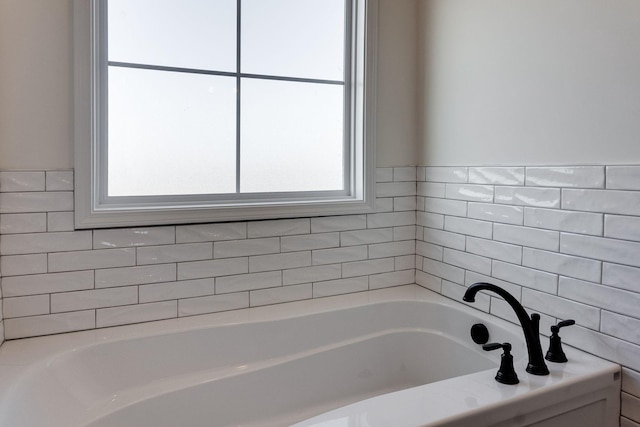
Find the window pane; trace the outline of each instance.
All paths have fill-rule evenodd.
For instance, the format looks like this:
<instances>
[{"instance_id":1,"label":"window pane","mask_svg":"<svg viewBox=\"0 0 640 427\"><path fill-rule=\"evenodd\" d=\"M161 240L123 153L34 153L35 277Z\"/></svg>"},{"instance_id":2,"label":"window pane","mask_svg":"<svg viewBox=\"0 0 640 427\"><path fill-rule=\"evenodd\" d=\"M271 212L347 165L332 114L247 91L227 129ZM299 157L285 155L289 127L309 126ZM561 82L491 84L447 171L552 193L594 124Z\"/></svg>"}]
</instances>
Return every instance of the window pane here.
<instances>
[{"instance_id":1,"label":"window pane","mask_svg":"<svg viewBox=\"0 0 640 427\"><path fill-rule=\"evenodd\" d=\"M237 8L235 0L108 0L108 40L109 48L108 57L110 61L225 71L236 71L236 24Z\"/></svg>"},{"instance_id":2,"label":"window pane","mask_svg":"<svg viewBox=\"0 0 640 427\"><path fill-rule=\"evenodd\" d=\"M109 67L108 170L108 196L201 194L235 192L236 127L235 123L236 97L236 84L234 78L115 67Z\"/></svg>"},{"instance_id":3,"label":"window pane","mask_svg":"<svg viewBox=\"0 0 640 427\"><path fill-rule=\"evenodd\" d=\"M244 73L333 80L344 80L345 8L344 0L242 0L242 28L241 71Z\"/></svg>"},{"instance_id":4,"label":"window pane","mask_svg":"<svg viewBox=\"0 0 640 427\"><path fill-rule=\"evenodd\" d=\"M241 192L320 191L343 190L343 86L250 79L242 79L241 127Z\"/></svg>"}]
</instances>

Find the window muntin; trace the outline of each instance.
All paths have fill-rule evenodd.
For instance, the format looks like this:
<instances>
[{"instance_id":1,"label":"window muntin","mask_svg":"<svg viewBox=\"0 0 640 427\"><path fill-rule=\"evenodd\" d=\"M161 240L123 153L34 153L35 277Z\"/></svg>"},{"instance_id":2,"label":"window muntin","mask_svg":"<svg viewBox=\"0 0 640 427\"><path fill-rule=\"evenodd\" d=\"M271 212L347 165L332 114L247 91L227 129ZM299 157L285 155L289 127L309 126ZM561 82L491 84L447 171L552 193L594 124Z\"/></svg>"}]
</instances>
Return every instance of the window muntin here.
<instances>
[{"instance_id":1,"label":"window muntin","mask_svg":"<svg viewBox=\"0 0 640 427\"><path fill-rule=\"evenodd\" d=\"M365 62L365 28L373 26L376 1L351 0L247 0L237 1L117 0L76 0L76 16L89 16L88 31L92 36L89 79L90 127L82 122L84 97L76 97L76 135L89 135L89 147L76 139L76 174L90 182L77 188L76 218L78 227L192 222L362 212L371 209L373 187L365 184L373 181L372 127L363 120L372 114L372 84L364 81L364 65L373 63L373 55ZM119 28L107 34L107 17L123 12L117 7L133 1L151 9L161 5L205 5L211 2L223 7L227 22L232 16L230 2L236 7L236 44L232 50L236 57L236 69L231 71L227 60L216 65L200 58L190 59L172 44L164 51L148 49L149 40L131 42L130 50L111 45L111 37L125 41L140 29ZM343 45L336 56L336 37L319 37L320 50L328 54L311 73L306 56L309 50L291 52L299 40L289 37L290 46L283 42L283 33L299 31L301 40L311 37L301 29L314 28L323 8L339 5ZM264 22L248 11L250 5L262 10L267 2L277 10L288 7L302 11L313 23L290 19L293 24L286 28L286 20L273 19L279 26L279 34L243 43L242 25L264 27ZM263 59L248 67L253 73L243 72L243 62L252 43L272 47L253 50L276 57L289 50L291 59L275 65ZM158 23L170 26L185 16L165 12L158 15ZM119 105L127 113L117 118L110 112ZM78 79L76 94L86 92L82 77ZM331 108L314 109L319 102L331 103ZM178 150L168 151L172 140L180 142ZM76 36L76 53L86 49ZM76 62L77 75L82 76L82 60ZM216 14L208 10L199 10L199 15ZM197 125L201 127L190 135L184 135ZM162 190L155 189L149 183L162 184ZM259 71L283 73L279 75L255 73ZM131 145L144 148L131 153ZM330 177L313 182L313 176ZM341 71L342 80L332 79ZM180 82L177 89L168 82ZM143 99L150 100L151 106L145 106ZM277 65L290 69L277 71ZM126 13L128 20L137 13ZM290 132L283 138L283 127ZM313 101L303 105L302 98ZM255 150L266 146L262 154Z\"/></svg>"}]
</instances>

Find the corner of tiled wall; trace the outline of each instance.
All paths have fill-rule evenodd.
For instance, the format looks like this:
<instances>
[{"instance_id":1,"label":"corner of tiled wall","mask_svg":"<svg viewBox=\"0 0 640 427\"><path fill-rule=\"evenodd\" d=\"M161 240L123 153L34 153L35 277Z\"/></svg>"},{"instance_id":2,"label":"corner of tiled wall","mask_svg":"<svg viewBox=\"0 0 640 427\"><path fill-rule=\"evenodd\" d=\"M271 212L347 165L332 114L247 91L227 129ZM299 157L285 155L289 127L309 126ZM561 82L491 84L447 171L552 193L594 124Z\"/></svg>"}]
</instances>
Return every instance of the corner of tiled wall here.
<instances>
[{"instance_id":1,"label":"corner of tiled wall","mask_svg":"<svg viewBox=\"0 0 640 427\"><path fill-rule=\"evenodd\" d=\"M4 333L7 339L74 331L223 311L415 283L415 251L416 167L379 168L376 210L373 214L263 221L157 227L75 231L73 224L73 171L0 171L0 266L3 272Z\"/></svg>"},{"instance_id":2,"label":"corner of tiled wall","mask_svg":"<svg viewBox=\"0 0 640 427\"><path fill-rule=\"evenodd\" d=\"M542 315L541 331L547 334L551 325L562 319L573 318L577 324L563 331L563 342L623 365L622 426L639 426L640 417L640 166L600 166L537 167L419 167L417 173L417 208L416 279L419 284L460 302L466 286L478 281L490 281L505 288L519 299L525 307ZM512 311L501 299L485 294L470 306L517 323Z\"/></svg>"}]
</instances>

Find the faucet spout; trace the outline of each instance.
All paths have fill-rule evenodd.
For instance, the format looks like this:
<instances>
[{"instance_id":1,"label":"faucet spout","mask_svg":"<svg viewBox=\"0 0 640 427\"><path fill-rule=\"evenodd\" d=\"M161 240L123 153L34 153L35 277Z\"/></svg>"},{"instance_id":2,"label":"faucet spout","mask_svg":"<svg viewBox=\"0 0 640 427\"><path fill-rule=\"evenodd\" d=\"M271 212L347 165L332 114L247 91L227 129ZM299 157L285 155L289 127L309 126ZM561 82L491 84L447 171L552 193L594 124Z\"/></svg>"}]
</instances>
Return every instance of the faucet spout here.
<instances>
[{"instance_id":1,"label":"faucet spout","mask_svg":"<svg viewBox=\"0 0 640 427\"><path fill-rule=\"evenodd\" d=\"M483 282L479 282L470 286L466 291L464 295L463 300L467 302L474 302L476 294L480 291L484 290L492 292L503 298L511 307L514 311L522 328L527 346L529 361L526 371L535 375L548 375L549 371L544 360L539 333L539 324L540 316L534 313L530 316L516 298L504 289L492 284Z\"/></svg>"}]
</instances>

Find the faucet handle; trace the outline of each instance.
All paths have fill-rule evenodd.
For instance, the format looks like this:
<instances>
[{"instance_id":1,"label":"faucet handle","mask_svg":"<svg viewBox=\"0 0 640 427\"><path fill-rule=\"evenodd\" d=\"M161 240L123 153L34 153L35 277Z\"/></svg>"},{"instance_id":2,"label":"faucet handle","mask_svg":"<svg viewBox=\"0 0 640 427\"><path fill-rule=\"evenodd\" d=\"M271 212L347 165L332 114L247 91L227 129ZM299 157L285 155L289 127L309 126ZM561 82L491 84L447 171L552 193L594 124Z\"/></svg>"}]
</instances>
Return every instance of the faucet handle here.
<instances>
[{"instance_id":1,"label":"faucet handle","mask_svg":"<svg viewBox=\"0 0 640 427\"><path fill-rule=\"evenodd\" d=\"M567 319L569 320L565 320L561 321L556 325L558 329L559 329L566 326L570 326L575 324L575 320L571 319ZM552 329L553 331L553 327L552 325Z\"/></svg>"},{"instance_id":2,"label":"faucet handle","mask_svg":"<svg viewBox=\"0 0 640 427\"><path fill-rule=\"evenodd\" d=\"M560 328L573 325L575 324L575 321L571 319L560 321L557 325L551 326L551 330L552 334L550 338L550 344L549 349L546 354L545 359L553 362L560 363L564 363L568 360L562 348L561 339L558 333L559 333Z\"/></svg>"},{"instance_id":3,"label":"faucet handle","mask_svg":"<svg viewBox=\"0 0 640 427\"><path fill-rule=\"evenodd\" d=\"M485 344L481 347L486 351L492 351L498 349L503 349L504 353L502 354L500 367L495 377L496 381L505 384L511 385L518 384L519 380L515 371L513 364L513 357L511 354L512 345L507 342L503 343L493 343Z\"/></svg>"}]
</instances>

